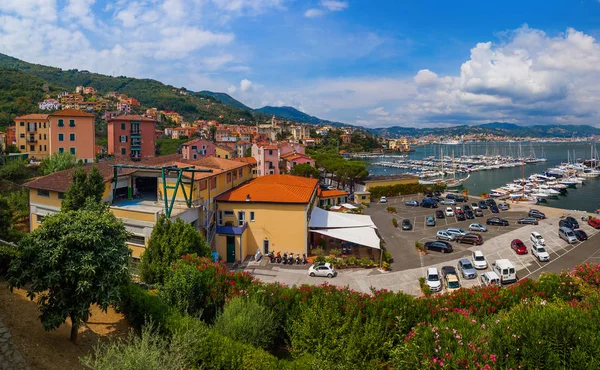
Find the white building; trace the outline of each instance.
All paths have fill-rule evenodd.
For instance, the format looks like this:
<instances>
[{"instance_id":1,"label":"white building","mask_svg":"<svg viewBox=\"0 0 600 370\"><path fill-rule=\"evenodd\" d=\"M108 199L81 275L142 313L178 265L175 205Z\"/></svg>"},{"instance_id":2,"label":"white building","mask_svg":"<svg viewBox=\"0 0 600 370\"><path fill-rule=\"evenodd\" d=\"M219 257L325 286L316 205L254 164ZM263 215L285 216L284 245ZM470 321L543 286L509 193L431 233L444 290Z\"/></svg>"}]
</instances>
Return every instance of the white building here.
<instances>
[{"instance_id":1,"label":"white building","mask_svg":"<svg viewBox=\"0 0 600 370\"><path fill-rule=\"evenodd\" d=\"M60 102L54 99L45 99L45 100L39 103L38 104L38 108L44 110L58 110L61 106Z\"/></svg>"}]
</instances>

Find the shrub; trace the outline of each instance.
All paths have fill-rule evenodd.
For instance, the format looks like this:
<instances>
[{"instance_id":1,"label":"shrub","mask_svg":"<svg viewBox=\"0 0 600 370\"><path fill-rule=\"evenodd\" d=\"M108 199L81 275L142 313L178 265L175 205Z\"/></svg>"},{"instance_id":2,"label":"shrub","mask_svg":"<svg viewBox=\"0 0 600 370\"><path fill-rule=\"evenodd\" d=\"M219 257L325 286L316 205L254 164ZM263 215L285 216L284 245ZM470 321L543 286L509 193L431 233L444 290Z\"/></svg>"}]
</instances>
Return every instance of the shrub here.
<instances>
[{"instance_id":1,"label":"shrub","mask_svg":"<svg viewBox=\"0 0 600 370\"><path fill-rule=\"evenodd\" d=\"M430 286L426 284L426 280L425 277L420 277L419 280L419 285L423 295L428 297L431 296L432 292Z\"/></svg>"},{"instance_id":2,"label":"shrub","mask_svg":"<svg viewBox=\"0 0 600 370\"><path fill-rule=\"evenodd\" d=\"M390 206L386 208L386 211L390 213L397 213L397 211L395 207L392 207Z\"/></svg>"},{"instance_id":3,"label":"shrub","mask_svg":"<svg viewBox=\"0 0 600 370\"><path fill-rule=\"evenodd\" d=\"M217 332L230 338L260 348L267 348L272 346L275 335L275 318L273 312L269 309L261 304L255 299L243 296L232 298L225 306L222 312L217 315L214 326Z\"/></svg>"},{"instance_id":4,"label":"shrub","mask_svg":"<svg viewBox=\"0 0 600 370\"><path fill-rule=\"evenodd\" d=\"M125 315L130 324L135 328L140 329L145 325L148 320L152 321L158 330L163 330L173 312L172 308L163 301L159 296L152 294L135 283L131 283L122 286L120 291L121 299L116 309Z\"/></svg>"},{"instance_id":5,"label":"shrub","mask_svg":"<svg viewBox=\"0 0 600 370\"><path fill-rule=\"evenodd\" d=\"M12 260L13 260L19 256L19 252L17 251L16 247L13 247L5 245L0 245L0 276L3 276L8 270L10 264Z\"/></svg>"},{"instance_id":6,"label":"shrub","mask_svg":"<svg viewBox=\"0 0 600 370\"><path fill-rule=\"evenodd\" d=\"M342 253L343 252L339 249L335 248L330 250L330 254L334 256L335 257L340 257Z\"/></svg>"},{"instance_id":7,"label":"shrub","mask_svg":"<svg viewBox=\"0 0 600 370\"><path fill-rule=\"evenodd\" d=\"M317 248L313 248L312 251L313 255L317 256L318 257L322 257L324 255L325 251L323 248L319 247Z\"/></svg>"},{"instance_id":8,"label":"shrub","mask_svg":"<svg viewBox=\"0 0 600 370\"><path fill-rule=\"evenodd\" d=\"M392 223L395 229L396 227L397 229L398 223L398 222L396 218L392 218Z\"/></svg>"},{"instance_id":9,"label":"shrub","mask_svg":"<svg viewBox=\"0 0 600 370\"><path fill-rule=\"evenodd\" d=\"M415 247L416 249L425 253L427 252L427 251L423 243L419 241L415 241Z\"/></svg>"}]
</instances>

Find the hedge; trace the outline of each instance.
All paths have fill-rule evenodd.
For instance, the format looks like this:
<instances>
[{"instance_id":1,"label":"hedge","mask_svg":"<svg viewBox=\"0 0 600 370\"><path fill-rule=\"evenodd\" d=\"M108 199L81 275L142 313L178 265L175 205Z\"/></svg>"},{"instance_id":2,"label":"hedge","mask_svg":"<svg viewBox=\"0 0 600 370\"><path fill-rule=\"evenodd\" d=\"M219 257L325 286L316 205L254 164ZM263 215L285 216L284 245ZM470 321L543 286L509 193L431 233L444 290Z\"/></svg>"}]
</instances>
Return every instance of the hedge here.
<instances>
[{"instance_id":1,"label":"hedge","mask_svg":"<svg viewBox=\"0 0 600 370\"><path fill-rule=\"evenodd\" d=\"M7 272L10 265L11 261L19 256L19 252L13 247L4 245L0 245L0 276L3 276Z\"/></svg>"},{"instance_id":2,"label":"hedge","mask_svg":"<svg viewBox=\"0 0 600 370\"><path fill-rule=\"evenodd\" d=\"M428 191L434 191L436 190L441 191L445 190L446 186L444 185L426 185L415 183L411 184L401 184L382 186L377 186L368 189L371 194L371 198L380 198L381 196L392 197L400 195L408 195L412 194L425 193Z\"/></svg>"}]
</instances>

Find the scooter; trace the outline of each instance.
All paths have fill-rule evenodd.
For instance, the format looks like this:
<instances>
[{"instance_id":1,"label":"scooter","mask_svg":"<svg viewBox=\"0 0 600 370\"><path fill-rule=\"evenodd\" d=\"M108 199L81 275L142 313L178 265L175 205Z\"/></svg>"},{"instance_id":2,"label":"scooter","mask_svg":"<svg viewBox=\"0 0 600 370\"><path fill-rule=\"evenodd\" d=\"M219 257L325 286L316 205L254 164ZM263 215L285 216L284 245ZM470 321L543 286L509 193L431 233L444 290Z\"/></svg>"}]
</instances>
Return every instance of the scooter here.
<instances>
[{"instance_id":1,"label":"scooter","mask_svg":"<svg viewBox=\"0 0 600 370\"><path fill-rule=\"evenodd\" d=\"M274 252L270 252L267 254L267 258L269 258L270 263L275 263L276 261L276 259L273 253Z\"/></svg>"},{"instance_id":2,"label":"scooter","mask_svg":"<svg viewBox=\"0 0 600 370\"><path fill-rule=\"evenodd\" d=\"M289 265L293 265L294 263L293 253L290 253L288 257L288 263Z\"/></svg>"},{"instance_id":3,"label":"scooter","mask_svg":"<svg viewBox=\"0 0 600 370\"><path fill-rule=\"evenodd\" d=\"M296 254L296 258L295 261L297 265L300 265L301 263L301 259L299 254Z\"/></svg>"},{"instance_id":4,"label":"scooter","mask_svg":"<svg viewBox=\"0 0 600 370\"><path fill-rule=\"evenodd\" d=\"M262 259L263 256L260 250L261 249L257 249L256 253L255 254L255 261L258 262Z\"/></svg>"},{"instance_id":5,"label":"scooter","mask_svg":"<svg viewBox=\"0 0 600 370\"><path fill-rule=\"evenodd\" d=\"M283 264L287 264L288 262L287 253L284 253L283 256Z\"/></svg>"},{"instance_id":6,"label":"scooter","mask_svg":"<svg viewBox=\"0 0 600 370\"><path fill-rule=\"evenodd\" d=\"M303 254L302 259L302 264L307 264L308 260L307 262L306 254Z\"/></svg>"},{"instance_id":7,"label":"scooter","mask_svg":"<svg viewBox=\"0 0 600 370\"><path fill-rule=\"evenodd\" d=\"M279 251L275 257L275 262L279 264L280 263L282 262L282 258L280 253Z\"/></svg>"}]
</instances>

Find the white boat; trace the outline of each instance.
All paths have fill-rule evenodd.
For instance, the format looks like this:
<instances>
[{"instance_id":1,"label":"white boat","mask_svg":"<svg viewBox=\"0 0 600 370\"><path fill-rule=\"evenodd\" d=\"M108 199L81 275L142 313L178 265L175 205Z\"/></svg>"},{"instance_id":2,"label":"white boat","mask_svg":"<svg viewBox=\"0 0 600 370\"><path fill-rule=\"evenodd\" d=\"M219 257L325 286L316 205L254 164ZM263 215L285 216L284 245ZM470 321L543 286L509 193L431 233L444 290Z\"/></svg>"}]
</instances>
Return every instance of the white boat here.
<instances>
[{"instance_id":1,"label":"white boat","mask_svg":"<svg viewBox=\"0 0 600 370\"><path fill-rule=\"evenodd\" d=\"M538 198L545 199L549 197L549 195L545 193L536 193L532 194L532 196Z\"/></svg>"}]
</instances>

